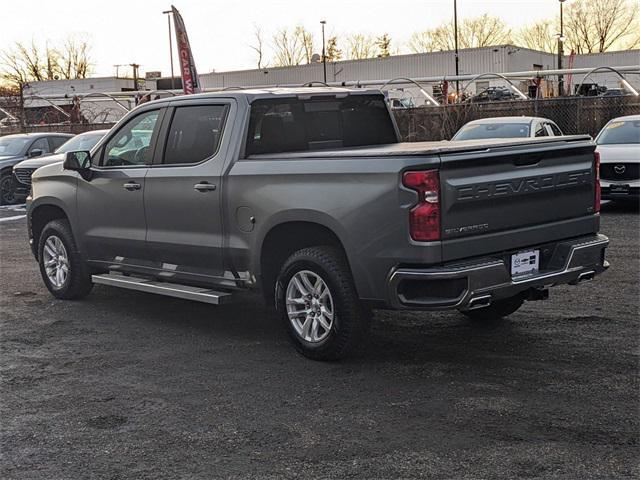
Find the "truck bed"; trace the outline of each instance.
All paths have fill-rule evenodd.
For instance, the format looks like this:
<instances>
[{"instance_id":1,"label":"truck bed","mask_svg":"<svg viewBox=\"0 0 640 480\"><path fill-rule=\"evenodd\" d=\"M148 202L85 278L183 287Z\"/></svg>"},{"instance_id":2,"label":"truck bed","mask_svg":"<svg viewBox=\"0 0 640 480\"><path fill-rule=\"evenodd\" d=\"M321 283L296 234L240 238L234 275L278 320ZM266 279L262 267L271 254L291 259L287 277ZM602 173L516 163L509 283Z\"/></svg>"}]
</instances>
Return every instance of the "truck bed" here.
<instances>
[{"instance_id":1,"label":"truck bed","mask_svg":"<svg viewBox=\"0 0 640 480\"><path fill-rule=\"evenodd\" d=\"M301 151L271 154L259 154L248 156L249 159L290 159L311 158L351 157L419 156L443 155L486 151L490 149L504 149L521 147L531 145L542 148L547 145L556 147L560 144L574 144L578 142L590 141L591 137L587 135L571 135L573 136L551 137L479 140L419 142L403 142L392 144L347 148L307 151Z\"/></svg>"}]
</instances>

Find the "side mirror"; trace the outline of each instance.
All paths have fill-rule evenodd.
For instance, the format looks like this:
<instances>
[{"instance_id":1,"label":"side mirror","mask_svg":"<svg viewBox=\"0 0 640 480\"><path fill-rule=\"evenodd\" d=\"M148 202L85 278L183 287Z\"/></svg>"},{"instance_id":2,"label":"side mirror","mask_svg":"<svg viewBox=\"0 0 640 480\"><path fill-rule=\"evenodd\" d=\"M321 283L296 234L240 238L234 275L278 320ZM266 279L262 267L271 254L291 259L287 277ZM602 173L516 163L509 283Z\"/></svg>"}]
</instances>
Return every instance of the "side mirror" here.
<instances>
[{"instance_id":1,"label":"side mirror","mask_svg":"<svg viewBox=\"0 0 640 480\"><path fill-rule=\"evenodd\" d=\"M43 150L41 149L34 149L30 151L29 150L28 157L31 158L32 158L40 156L43 154Z\"/></svg>"},{"instance_id":2,"label":"side mirror","mask_svg":"<svg viewBox=\"0 0 640 480\"><path fill-rule=\"evenodd\" d=\"M90 171L91 163L90 151L74 151L72 152L67 152L63 164L63 169L68 170L76 171L86 180L90 179L91 169Z\"/></svg>"}]
</instances>

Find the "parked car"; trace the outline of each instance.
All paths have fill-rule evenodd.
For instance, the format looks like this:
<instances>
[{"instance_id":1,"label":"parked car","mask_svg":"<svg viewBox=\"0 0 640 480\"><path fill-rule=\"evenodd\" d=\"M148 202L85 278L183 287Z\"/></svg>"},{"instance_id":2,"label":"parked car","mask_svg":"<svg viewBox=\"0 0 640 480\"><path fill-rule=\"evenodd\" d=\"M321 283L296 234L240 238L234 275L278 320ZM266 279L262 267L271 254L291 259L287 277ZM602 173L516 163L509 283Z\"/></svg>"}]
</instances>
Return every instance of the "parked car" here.
<instances>
[{"instance_id":1,"label":"parked car","mask_svg":"<svg viewBox=\"0 0 640 480\"><path fill-rule=\"evenodd\" d=\"M79 134L69 139L55 150L54 154L41 157L31 158L20 162L13 167L13 186L15 199L23 199L28 195L31 184L31 176L36 169L43 166L63 161L67 152L71 151L90 150L109 130L96 130Z\"/></svg>"},{"instance_id":2,"label":"parked car","mask_svg":"<svg viewBox=\"0 0 640 480\"><path fill-rule=\"evenodd\" d=\"M24 134L18 134L8 135L0 137L0 204L5 205L15 203L16 199L14 194L12 169L14 165L28 158L33 158L48 155L74 135L59 133L26 133Z\"/></svg>"},{"instance_id":3,"label":"parked car","mask_svg":"<svg viewBox=\"0 0 640 480\"><path fill-rule=\"evenodd\" d=\"M619 88L608 88L601 94L603 97L622 96L629 96L633 94L625 89Z\"/></svg>"},{"instance_id":4,"label":"parked car","mask_svg":"<svg viewBox=\"0 0 640 480\"><path fill-rule=\"evenodd\" d=\"M459 129L457 133L453 136L452 141L485 139L498 138L526 138L563 136L563 134L559 127L552 121L546 118L522 116L518 117L495 117L476 120L469 122Z\"/></svg>"},{"instance_id":5,"label":"parked car","mask_svg":"<svg viewBox=\"0 0 640 480\"><path fill-rule=\"evenodd\" d=\"M615 118L608 122L596 138L597 150L600 157L600 174L602 193L604 199L619 201L628 200L638 201L640 197L640 114Z\"/></svg>"},{"instance_id":6,"label":"parked car","mask_svg":"<svg viewBox=\"0 0 640 480\"><path fill-rule=\"evenodd\" d=\"M489 87L482 91L472 96L465 100L467 102L477 103L480 102L503 101L511 101L518 100L521 98L511 90L505 87L501 86L495 87Z\"/></svg>"},{"instance_id":7,"label":"parked car","mask_svg":"<svg viewBox=\"0 0 640 480\"><path fill-rule=\"evenodd\" d=\"M64 162L42 167L32 175L32 197L27 201L28 237L45 284L53 296L63 299L83 298L96 283L216 304L229 301L238 290L260 290L268 303L274 306L296 349L314 359L337 359L349 353L366 335L371 308L423 310L457 309L479 321L513 314L526 300L544 300L551 285L582 283L608 268L604 257L608 239L599 233L599 197L595 145L589 136L578 136L456 142L399 143L396 124L383 95L377 90L310 87L217 92L148 102L131 111L89 152L68 152Z\"/></svg>"}]
</instances>

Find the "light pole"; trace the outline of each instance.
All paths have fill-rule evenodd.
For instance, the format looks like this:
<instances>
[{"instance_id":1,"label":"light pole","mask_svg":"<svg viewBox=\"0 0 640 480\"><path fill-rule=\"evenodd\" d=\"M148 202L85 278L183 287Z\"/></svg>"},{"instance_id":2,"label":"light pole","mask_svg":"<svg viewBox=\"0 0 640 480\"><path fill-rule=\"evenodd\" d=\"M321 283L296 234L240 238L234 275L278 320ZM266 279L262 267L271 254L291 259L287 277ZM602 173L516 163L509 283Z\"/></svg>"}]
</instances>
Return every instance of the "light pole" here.
<instances>
[{"instance_id":1,"label":"light pole","mask_svg":"<svg viewBox=\"0 0 640 480\"><path fill-rule=\"evenodd\" d=\"M454 0L454 37L455 59L455 75L458 76L459 74L459 62L458 39L458 29L457 6L457 0ZM459 101L459 82L456 78L456 101Z\"/></svg>"},{"instance_id":2,"label":"light pole","mask_svg":"<svg viewBox=\"0 0 640 480\"><path fill-rule=\"evenodd\" d=\"M172 39L171 18L172 10L162 11L162 13L167 15L168 23L169 41L170 59L171 81L171 86L172 90L175 89L174 76L174 71L172 47Z\"/></svg>"},{"instance_id":3,"label":"light pole","mask_svg":"<svg viewBox=\"0 0 640 480\"><path fill-rule=\"evenodd\" d=\"M563 4L565 0L559 0L560 4L560 32L558 38L558 68L560 71L563 67L563 55L564 57L563 46L564 39L563 30ZM558 97L564 96L564 75L558 75Z\"/></svg>"},{"instance_id":4,"label":"light pole","mask_svg":"<svg viewBox=\"0 0 640 480\"><path fill-rule=\"evenodd\" d=\"M325 45L325 30L326 20L322 20L320 21L322 28L322 51L323 73L323 80L325 84L327 81L326 58Z\"/></svg>"}]
</instances>

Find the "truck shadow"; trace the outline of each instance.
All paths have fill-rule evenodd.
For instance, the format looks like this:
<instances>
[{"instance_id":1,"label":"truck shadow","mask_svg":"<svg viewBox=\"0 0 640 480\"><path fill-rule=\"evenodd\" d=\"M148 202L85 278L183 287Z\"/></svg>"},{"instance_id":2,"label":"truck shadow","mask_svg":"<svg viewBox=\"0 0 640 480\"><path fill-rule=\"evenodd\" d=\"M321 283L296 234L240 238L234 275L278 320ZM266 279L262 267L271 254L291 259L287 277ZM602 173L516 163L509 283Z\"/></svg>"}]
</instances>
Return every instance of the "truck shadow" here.
<instances>
[{"instance_id":1,"label":"truck shadow","mask_svg":"<svg viewBox=\"0 0 640 480\"><path fill-rule=\"evenodd\" d=\"M601 214L619 214L638 213L640 210L640 202L636 201L618 201L614 202L610 201L602 204L601 209Z\"/></svg>"},{"instance_id":2,"label":"truck shadow","mask_svg":"<svg viewBox=\"0 0 640 480\"><path fill-rule=\"evenodd\" d=\"M496 358L516 352L522 354L534 347L535 341L527 331L508 319L498 319L485 324L475 324L456 312L436 313L375 311L371 329L361 347L351 357L340 362L344 364L376 364L388 362L398 362L402 364L423 364L443 362L459 364L477 363L482 358ZM123 291L108 287L99 287L91 297L99 309L120 321L135 321L143 324L144 328L168 330L170 336L188 331L190 335L207 336L212 344L219 342L228 345L240 345L259 344L264 348L280 355L286 350L303 362L308 362L288 345L285 330L275 312L264 305L261 297L251 294L239 294L231 304L214 306L136 292ZM115 294L119 296L119 301L114 303L110 297Z\"/></svg>"}]
</instances>

